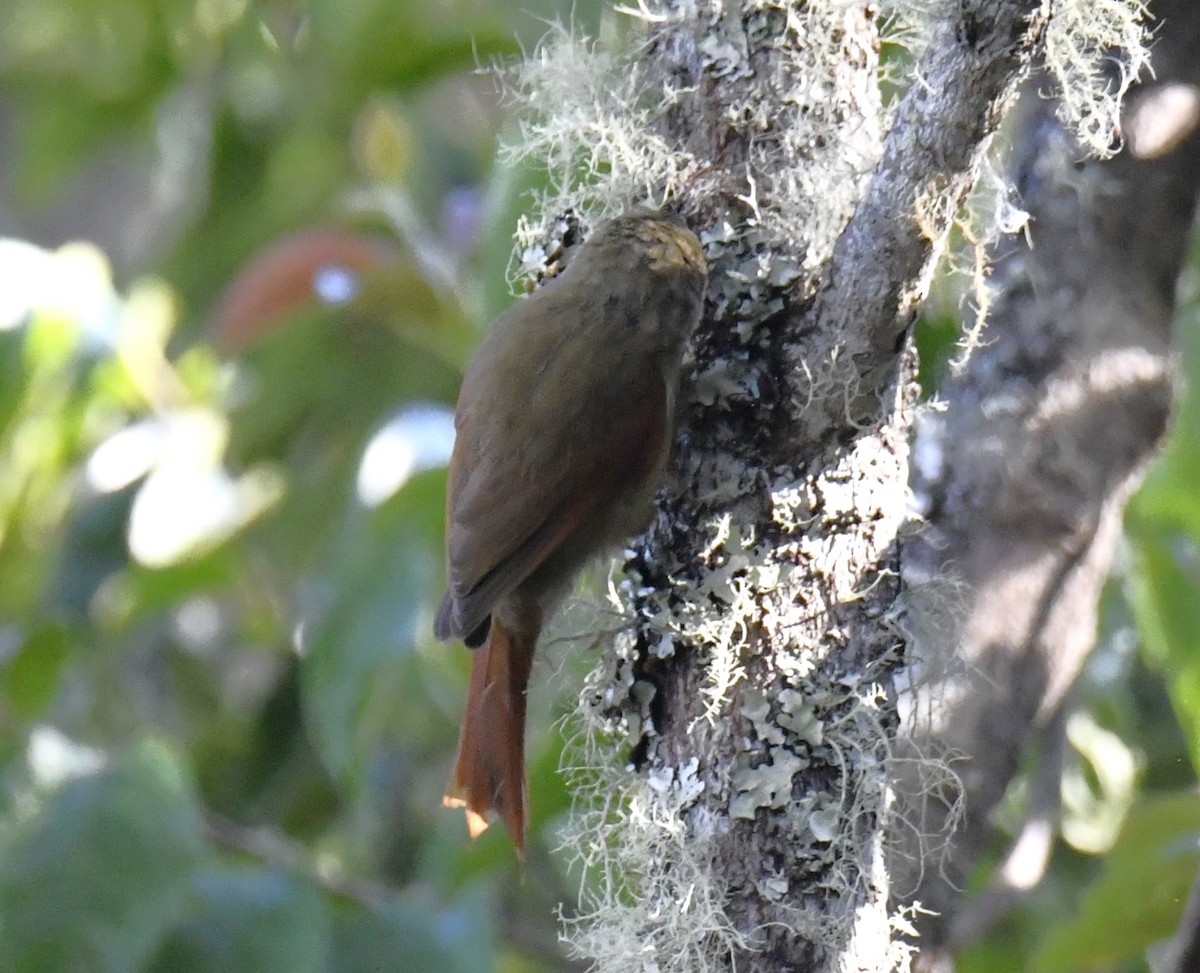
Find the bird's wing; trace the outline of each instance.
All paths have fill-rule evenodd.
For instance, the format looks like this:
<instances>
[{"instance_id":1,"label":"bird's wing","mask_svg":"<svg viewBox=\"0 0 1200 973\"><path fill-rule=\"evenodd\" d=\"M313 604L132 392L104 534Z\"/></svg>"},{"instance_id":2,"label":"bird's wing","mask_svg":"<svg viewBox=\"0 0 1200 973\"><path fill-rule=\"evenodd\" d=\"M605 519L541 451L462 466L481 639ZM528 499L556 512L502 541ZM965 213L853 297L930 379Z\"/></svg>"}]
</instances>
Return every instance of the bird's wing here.
<instances>
[{"instance_id":1,"label":"bird's wing","mask_svg":"<svg viewBox=\"0 0 1200 973\"><path fill-rule=\"evenodd\" d=\"M582 530L602 530L611 504L654 470L664 448L667 428L668 392L662 371L642 364L646 379L622 383L623 395L610 401L610 416L600 431L563 428L564 423L543 422L528 431L559 441L529 444L527 453L488 457L485 462L467 454L476 441L471 428L459 428L459 442L465 445L452 459L448 516L449 592L457 634L468 634L488 616L498 600L508 594ZM520 443L521 429L512 438Z\"/></svg>"}]
</instances>

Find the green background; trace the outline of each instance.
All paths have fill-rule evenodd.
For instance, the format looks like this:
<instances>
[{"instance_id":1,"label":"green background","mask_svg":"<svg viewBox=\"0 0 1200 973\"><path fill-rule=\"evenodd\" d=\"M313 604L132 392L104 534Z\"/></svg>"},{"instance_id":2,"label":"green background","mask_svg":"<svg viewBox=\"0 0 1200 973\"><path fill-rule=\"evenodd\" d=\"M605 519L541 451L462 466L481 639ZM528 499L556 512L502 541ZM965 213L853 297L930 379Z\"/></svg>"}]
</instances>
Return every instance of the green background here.
<instances>
[{"instance_id":1,"label":"green background","mask_svg":"<svg viewBox=\"0 0 1200 973\"><path fill-rule=\"evenodd\" d=\"M595 35L603 22L597 2L335 0L0 0L0 260L0 972L95 971L531 971L563 968L554 907L571 903L578 880L552 852L569 799L558 775L563 717L590 657L551 652L535 672L530 735L532 822L528 860L519 868L501 827L470 844L460 815L440 808L465 693L468 653L432 642L429 625L441 586L443 472L431 454L384 499L359 492L364 453L394 417L452 405L465 358L484 324L511 299L505 279L516 220L540 174L499 163L497 141L516 124L493 79L476 68L532 48L555 15ZM1089 722L1071 764L1091 842L1062 841L1047 883L961 967L968 971L1145 970L1144 947L1170 933L1200 859L1200 802L1193 791L1200 752L1200 400L1186 397L1167 452L1133 506L1082 701ZM318 240L369 255L348 302L313 301L307 268ZM934 314L922 324L926 385L934 387L956 325ZM1200 371L1195 261L1178 328L1189 377ZM233 282L275 295L251 318L228 315ZM1136 769L1127 780L1096 772L1113 747Z\"/></svg>"}]
</instances>

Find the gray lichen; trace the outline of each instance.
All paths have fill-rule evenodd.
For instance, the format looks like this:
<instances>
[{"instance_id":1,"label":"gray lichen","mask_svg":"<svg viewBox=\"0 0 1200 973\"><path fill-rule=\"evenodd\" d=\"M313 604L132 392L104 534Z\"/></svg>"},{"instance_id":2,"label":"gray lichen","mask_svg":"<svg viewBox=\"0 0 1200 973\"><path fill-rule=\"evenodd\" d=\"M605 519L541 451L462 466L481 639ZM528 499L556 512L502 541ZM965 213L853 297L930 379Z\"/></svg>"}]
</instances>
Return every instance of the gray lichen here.
<instances>
[{"instance_id":1,"label":"gray lichen","mask_svg":"<svg viewBox=\"0 0 1200 973\"><path fill-rule=\"evenodd\" d=\"M756 955L822 956L823 970L843 955L846 969L906 969L905 915L888 912L885 845L895 812L889 760L897 722L895 681L907 628L893 623L900 608L898 541L906 516L907 438L913 404L912 361L887 344L892 381L864 390L856 356L865 343L855 314L845 310L809 330L797 325L827 280L833 248L860 202L882 152L882 126L891 116L881 97L877 26L868 5L844 0L749 0L735 5L706 0L643 0L632 13L647 25L641 49L619 55L558 29L508 80L528 111L513 153L544 162L552 183L519 231L519 278L552 275L568 255L571 234L640 202L674 201L700 231L710 268L705 324L697 336L671 483L649 534L626 553L624 578L612 591L625 624L607 645L585 688L582 728L568 757L578 807L562 842L588 870L581 915L564 926L571 946L604 973L685 973L754 968ZM932 43L956 4L907 0L891 4L890 35L919 50ZM934 173L902 202L904 218L942 236L960 185ZM933 262L901 284L893 317L921 299ZM1105 0L1104 11L1133 10L1138 4Z\"/></svg>"}]
</instances>

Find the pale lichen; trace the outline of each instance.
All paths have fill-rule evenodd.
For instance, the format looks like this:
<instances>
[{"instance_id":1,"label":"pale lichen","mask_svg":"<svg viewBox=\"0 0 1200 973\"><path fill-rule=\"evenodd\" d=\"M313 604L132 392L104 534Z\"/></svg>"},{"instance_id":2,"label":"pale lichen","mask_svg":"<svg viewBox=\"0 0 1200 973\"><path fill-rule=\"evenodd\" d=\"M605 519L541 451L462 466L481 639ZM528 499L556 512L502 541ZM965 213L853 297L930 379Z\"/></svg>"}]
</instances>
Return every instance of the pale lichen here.
<instances>
[{"instance_id":1,"label":"pale lichen","mask_svg":"<svg viewBox=\"0 0 1200 973\"><path fill-rule=\"evenodd\" d=\"M524 109L518 134L502 148L508 162L530 159L547 171L549 187L536 195L534 211L541 215L519 228L519 251L535 255L552 222L570 211L586 225L628 209L635 201L657 206L671 199L735 199L743 225L723 241L711 235L705 245L728 243L742 251L738 261L729 261L729 274L785 291L806 274L810 281L827 256L874 164L874 153L863 154L861 126L873 124L871 112L860 113L848 126L849 106L836 96L838 75L849 69L845 21L854 5L837 2L805 4L768 2L751 4L742 18L716 6L702 11L685 4L645 3L622 11L652 27L658 50L686 46L698 61L690 79L659 71L645 49L616 53L559 25L522 63L500 75L508 96ZM721 116L705 121L726 138L743 138L747 147L742 173L716 172L702 153L712 147L699 136L695 146L670 141L662 135L664 120L700 102L700 82L722 88ZM764 306L755 292L739 289L729 316ZM768 49L781 69L764 76L751 62Z\"/></svg>"},{"instance_id":2,"label":"pale lichen","mask_svg":"<svg viewBox=\"0 0 1200 973\"><path fill-rule=\"evenodd\" d=\"M568 946L600 973L726 973L734 958L760 947L771 930L735 919L726 878L735 869L776 910L771 919L830 954L877 969L907 969L906 917L887 908L886 838L905 824L891 783L898 759L889 744L896 731L892 679L905 634L921 630L892 619L898 582L889 561L905 512L903 443L864 433L823 457L821 468L761 469L731 450L691 450L687 438L711 432L685 428L674 471L695 509L713 513L687 525L660 514L658 537L689 532L695 554L683 561L643 544L627 553L627 578L610 588L615 611L623 616L587 683L580 723L564 757L576 803L562 845L581 865L580 912L564 924ZM647 39L620 53L558 28L506 81L526 114L507 155L544 164L549 183L519 231L518 277L554 273L576 231L641 202L676 201L699 230L710 266L706 343L698 347L687 402L714 425L741 409L759 409L781 380L771 372L778 314L814 295L833 247L875 169L885 114L877 81L913 65L898 57L881 71L861 28L868 6L839 0L753 0L738 8L708 0L675 3L641 0L626 12L647 26ZM1098 62L1103 43L1134 51L1138 3L1103 0L1089 35L1083 2L1056 4L1058 47ZM813 402L851 400L857 385L852 357L837 338L785 385L798 414ZM735 753L728 766L707 766L657 750L665 670L700 701L685 729L690 754ZM802 880L777 865L723 860L730 833L768 816L807 871ZM937 0L894 0L887 35L919 52L937 35L953 5ZM1072 88L1071 109L1083 131L1100 132L1111 93L1092 66L1055 68ZM864 621L879 623L878 652L863 664L847 651ZM944 221L945 187L937 183L922 200L926 216ZM737 147L741 163L717 169L709 160L715 143ZM770 639L770 670L758 663L762 639ZM995 208L1004 227L1015 209ZM858 904L837 912L830 901Z\"/></svg>"},{"instance_id":3,"label":"pale lichen","mask_svg":"<svg viewBox=\"0 0 1200 973\"><path fill-rule=\"evenodd\" d=\"M1148 12L1142 0L1056 0L1046 37L1044 62L1047 72L1057 81L1058 114L1087 151L1099 157L1107 156L1120 147L1120 112L1123 99L1130 86L1149 69Z\"/></svg>"},{"instance_id":4,"label":"pale lichen","mask_svg":"<svg viewBox=\"0 0 1200 973\"><path fill-rule=\"evenodd\" d=\"M831 564L847 560L840 547L855 543L851 530L827 532L829 522L844 523L853 516L852 501L869 504L887 499L870 493L853 498L848 469L865 458L851 450L840 467L819 479L782 474L770 487L776 522L794 525L795 537L768 545L723 516L712 523L703 550L704 568L663 591L631 583L623 588L628 615L642 618L658 637L705 660L705 717L691 726L697 753L742 725L748 729L730 768L700 767L694 759L680 768L657 763L638 773L611 763L612 734L626 746L656 732L650 692L636 692L644 683L633 676L637 635L627 629L613 642L589 684L592 703L567 758L578 807L562 844L579 858L591 880L582 884L583 912L565 927L570 947L601 971L676 973L693 970L727 970L733 954L755 949L765 931L734 924L718 880L722 839L729 829L769 811L787 831L796 859L824 869L820 887L837 894L870 898L868 887L881 879L874 848L860 846L860 823L886 821L891 813L888 732L876 674L820 664L824 653L839 646L836 630L825 645L773 647L787 683L768 692L744 670L718 693L712 665L726 651L746 662L743 631L767 618L795 617L796 565L804 545ZM833 915L782 872L768 870L752 878L760 894L775 903L797 934L831 946L864 942L863 913ZM815 762L838 769L836 790L798 788L802 773ZM903 969L904 945L888 941L883 949ZM870 596L846 586L846 599ZM683 602L668 613L667 601Z\"/></svg>"}]
</instances>

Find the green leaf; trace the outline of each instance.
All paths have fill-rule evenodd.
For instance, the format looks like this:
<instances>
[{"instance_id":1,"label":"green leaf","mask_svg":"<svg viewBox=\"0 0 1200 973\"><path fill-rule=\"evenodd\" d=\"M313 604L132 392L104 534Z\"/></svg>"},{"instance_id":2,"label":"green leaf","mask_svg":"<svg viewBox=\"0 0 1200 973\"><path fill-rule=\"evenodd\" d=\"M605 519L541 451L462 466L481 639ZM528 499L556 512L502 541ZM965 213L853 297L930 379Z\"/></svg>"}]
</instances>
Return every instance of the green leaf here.
<instances>
[{"instance_id":1,"label":"green leaf","mask_svg":"<svg viewBox=\"0 0 1200 973\"><path fill-rule=\"evenodd\" d=\"M331 920L323 893L308 880L276 869L241 866L204 868L195 878L193 915L170 936L150 967L152 973L226 973L233 970L249 973L320 973L326 969Z\"/></svg>"},{"instance_id":2,"label":"green leaf","mask_svg":"<svg viewBox=\"0 0 1200 973\"><path fill-rule=\"evenodd\" d=\"M441 973L490 973L493 969L492 956L493 938L484 899L478 898L451 909L440 909L425 897L409 897L374 910L357 908L340 913L335 923L331 973L374 973L381 970L437 971Z\"/></svg>"},{"instance_id":3,"label":"green leaf","mask_svg":"<svg viewBox=\"0 0 1200 973\"><path fill-rule=\"evenodd\" d=\"M0 330L0 443L5 442L11 434L11 426L20 406L27 388L28 381L23 354L24 338L23 329L14 328L10 330Z\"/></svg>"},{"instance_id":4,"label":"green leaf","mask_svg":"<svg viewBox=\"0 0 1200 973\"><path fill-rule=\"evenodd\" d=\"M440 576L440 519L444 474L421 474L375 512L357 508L349 510L329 567L330 603L311 633L311 649L306 650L302 680L306 713L316 746L331 774L338 778L358 773L374 736L380 732L379 720L396 707L398 699L397 677L406 658L418 642L426 638L427 610L433 599L433 585Z\"/></svg>"},{"instance_id":5,"label":"green leaf","mask_svg":"<svg viewBox=\"0 0 1200 973\"><path fill-rule=\"evenodd\" d=\"M1031 968L1034 973L1073 973L1080 970L1110 969L1173 933L1200 863L1200 795L1185 793L1147 799L1132 810L1113 849L1106 858L1103 872L1085 893L1074 921L1059 925L1035 956Z\"/></svg>"},{"instance_id":6,"label":"green leaf","mask_svg":"<svg viewBox=\"0 0 1200 973\"><path fill-rule=\"evenodd\" d=\"M1178 408L1167 447L1127 511L1126 528L1131 548L1131 562L1125 589L1138 629L1145 658L1166 680L1174 710L1188 742L1194 768L1200 769L1200 540L1200 448L1200 333L1193 316L1192 325L1178 329L1188 389Z\"/></svg>"},{"instance_id":7,"label":"green leaf","mask_svg":"<svg viewBox=\"0 0 1200 973\"><path fill-rule=\"evenodd\" d=\"M1175 711L1188 742L1194 768L1200 768L1200 651L1200 601L1197 571L1187 571L1175 553L1169 534L1149 524L1130 522L1133 556L1126 589L1147 658L1165 677Z\"/></svg>"},{"instance_id":8,"label":"green leaf","mask_svg":"<svg viewBox=\"0 0 1200 973\"><path fill-rule=\"evenodd\" d=\"M18 715L28 720L36 718L52 700L57 689L62 666L70 651L71 637L66 626L52 623L42 625L33 631L0 673L0 684L6 701Z\"/></svg>"},{"instance_id":9,"label":"green leaf","mask_svg":"<svg viewBox=\"0 0 1200 973\"><path fill-rule=\"evenodd\" d=\"M53 793L37 812L11 830L0 853L0 968L9 973L124 973L138 969L182 912L200 847L199 819L187 781L173 754L159 743L143 742L97 773L72 780Z\"/></svg>"},{"instance_id":10,"label":"green leaf","mask_svg":"<svg viewBox=\"0 0 1200 973\"><path fill-rule=\"evenodd\" d=\"M957 350L962 334L958 317L925 313L919 317L914 332L914 340L918 350L919 380L922 392L927 397L932 397L937 391L946 376L949 363Z\"/></svg>"}]
</instances>

